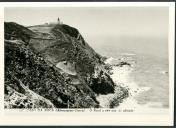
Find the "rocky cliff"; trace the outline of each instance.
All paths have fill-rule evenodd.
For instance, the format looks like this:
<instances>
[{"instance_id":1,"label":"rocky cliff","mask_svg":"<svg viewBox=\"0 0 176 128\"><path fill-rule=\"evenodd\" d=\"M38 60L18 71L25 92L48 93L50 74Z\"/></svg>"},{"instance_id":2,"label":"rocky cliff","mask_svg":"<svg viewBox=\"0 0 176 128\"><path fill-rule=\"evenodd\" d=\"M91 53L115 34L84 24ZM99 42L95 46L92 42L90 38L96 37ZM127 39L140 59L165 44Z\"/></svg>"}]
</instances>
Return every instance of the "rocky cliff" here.
<instances>
[{"instance_id":1,"label":"rocky cliff","mask_svg":"<svg viewBox=\"0 0 176 128\"><path fill-rule=\"evenodd\" d=\"M113 93L114 89L118 87L112 80L109 75L102 57L93 50L84 39L77 29L64 24L46 25L32 26L28 28L12 22L7 22L9 23L5 23L5 108L46 108L50 107L63 108L78 108L101 107L95 97L100 94L104 94ZM126 92L119 86L119 93L123 98Z\"/></svg>"}]
</instances>

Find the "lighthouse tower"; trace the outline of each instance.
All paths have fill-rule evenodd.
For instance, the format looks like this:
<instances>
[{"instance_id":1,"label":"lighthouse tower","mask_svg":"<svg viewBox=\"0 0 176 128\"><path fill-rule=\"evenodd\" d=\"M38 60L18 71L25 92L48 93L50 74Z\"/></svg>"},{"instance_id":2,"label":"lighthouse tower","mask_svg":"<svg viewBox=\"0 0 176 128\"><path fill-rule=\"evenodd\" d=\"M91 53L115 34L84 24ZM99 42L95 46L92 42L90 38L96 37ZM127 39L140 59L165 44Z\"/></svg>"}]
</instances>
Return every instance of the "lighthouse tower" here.
<instances>
[{"instance_id":1,"label":"lighthouse tower","mask_svg":"<svg viewBox=\"0 0 176 128\"><path fill-rule=\"evenodd\" d=\"M58 16L57 22L58 24L62 24L62 22L61 22L59 17Z\"/></svg>"}]
</instances>

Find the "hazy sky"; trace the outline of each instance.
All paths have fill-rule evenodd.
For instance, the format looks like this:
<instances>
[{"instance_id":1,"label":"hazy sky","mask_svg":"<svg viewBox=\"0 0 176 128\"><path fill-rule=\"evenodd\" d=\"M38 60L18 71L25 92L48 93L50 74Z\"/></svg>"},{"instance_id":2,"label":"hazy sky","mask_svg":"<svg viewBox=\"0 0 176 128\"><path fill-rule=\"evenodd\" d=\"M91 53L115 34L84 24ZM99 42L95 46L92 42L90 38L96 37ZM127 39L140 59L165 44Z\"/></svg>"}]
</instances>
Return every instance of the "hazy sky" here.
<instances>
[{"instance_id":1,"label":"hazy sky","mask_svg":"<svg viewBox=\"0 0 176 128\"><path fill-rule=\"evenodd\" d=\"M116 7L112 8L106 7L92 7L94 8L86 7L82 8L78 7L71 7L73 8L67 7L52 7L34 8L30 7L20 8L10 8L5 8L5 21L12 21L26 26L31 25L41 24L47 22L57 21L58 16L65 24L70 25L79 29L79 30L83 36L95 36L99 35L104 36L117 36L121 35L130 36L146 36L163 37L167 37L168 31L168 21L169 11L167 7Z\"/></svg>"}]
</instances>

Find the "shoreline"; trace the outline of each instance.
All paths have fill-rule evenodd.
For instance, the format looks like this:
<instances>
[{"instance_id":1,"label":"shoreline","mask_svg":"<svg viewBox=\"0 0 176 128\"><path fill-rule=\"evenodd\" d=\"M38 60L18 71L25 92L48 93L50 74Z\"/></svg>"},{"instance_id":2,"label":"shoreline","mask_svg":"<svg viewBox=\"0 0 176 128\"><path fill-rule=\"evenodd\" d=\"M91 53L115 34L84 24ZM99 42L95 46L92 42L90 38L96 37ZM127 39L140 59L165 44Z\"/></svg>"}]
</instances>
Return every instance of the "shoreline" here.
<instances>
[{"instance_id":1,"label":"shoreline","mask_svg":"<svg viewBox=\"0 0 176 128\"><path fill-rule=\"evenodd\" d=\"M112 74L110 75L113 80L116 84L121 86L122 87L126 88L129 92L129 96L121 100L123 101L117 106L114 106L114 108L118 108L119 109L123 108L130 109L144 109L142 108L151 109L166 109L164 108L163 108L161 103L159 102L149 102L146 104L138 104L136 98L135 100L135 96L136 96L143 92L148 91L152 88L148 87L139 87L135 82L130 75L131 75L134 68L135 67L127 65L119 66L115 66L111 63L115 60L116 62L117 60L111 57L106 60L105 63L111 65L112 67ZM116 88L115 87L115 92L112 94L103 95L99 95L98 94L97 99L100 103L100 107L101 106L104 108L109 108L110 106L110 102L116 99L114 99L118 93L118 89Z\"/></svg>"}]
</instances>

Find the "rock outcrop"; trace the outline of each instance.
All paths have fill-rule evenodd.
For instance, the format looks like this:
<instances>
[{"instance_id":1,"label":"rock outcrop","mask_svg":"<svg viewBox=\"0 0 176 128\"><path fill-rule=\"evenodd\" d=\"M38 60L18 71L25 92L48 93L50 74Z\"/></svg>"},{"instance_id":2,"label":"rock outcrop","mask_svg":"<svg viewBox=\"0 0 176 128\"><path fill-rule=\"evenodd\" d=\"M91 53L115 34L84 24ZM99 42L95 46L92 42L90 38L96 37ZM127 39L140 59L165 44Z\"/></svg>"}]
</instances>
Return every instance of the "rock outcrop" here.
<instances>
[{"instance_id":1,"label":"rock outcrop","mask_svg":"<svg viewBox=\"0 0 176 128\"><path fill-rule=\"evenodd\" d=\"M81 35L78 30L74 28L64 24L58 24L47 27L45 26L36 27L34 26L27 28L18 24L10 22L11 23L5 23L5 102L5 106L8 108L35 108L39 107L47 108L51 107L62 108L80 108L101 107L96 99L96 94L104 94L113 93L114 91L115 84L110 77L103 61L103 57L96 53L87 43ZM121 89L119 93L123 93L123 89ZM12 98L14 102L10 102ZM46 29L43 31L42 29ZM18 97L14 98L11 97Z\"/></svg>"}]
</instances>

